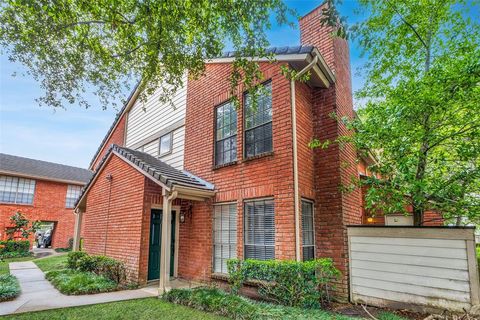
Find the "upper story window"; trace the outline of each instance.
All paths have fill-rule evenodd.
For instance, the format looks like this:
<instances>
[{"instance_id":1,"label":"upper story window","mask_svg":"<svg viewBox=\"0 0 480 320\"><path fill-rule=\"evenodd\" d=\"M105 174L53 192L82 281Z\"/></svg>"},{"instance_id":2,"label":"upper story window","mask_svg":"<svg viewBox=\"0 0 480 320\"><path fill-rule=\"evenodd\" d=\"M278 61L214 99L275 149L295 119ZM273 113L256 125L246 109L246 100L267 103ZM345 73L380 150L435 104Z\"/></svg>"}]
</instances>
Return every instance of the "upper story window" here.
<instances>
[{"instance_id":1,"label":"upper story window","mask_svg":"<svg viewBox=\"0 0 480 320\"><path fill-rule=\"evenodd\" d=\"M68 185L66 197L66 208L73 208L75 204L75 203L79 197L80 196L82 187L77 185Z\"/></svg>"},{"instance_id":2,"label":"upper story window","mask_svg":"<svg viewBox=\"0 0 480 320\"><path fill-rule=\"evenodd\" d=\"M246 158L270 152L273 150L272 134L272 101L271 82L267 82L263 87L256 99L256 104L253 103L253 98L250 92L245 93L245 156Z\"/></svg>"},{"instance_id":3,"label":"upper story window","mask_svg":"<svg viewBox=\"0 0 480 320\"><path fill-rule=\"evenodd\" d=\"M171 153L172 151L172 132L170 132L160 137L159 151L159 155L160 157Z\"/></svg>"},{"instance_id":4,"label":"upper story window","mask_svg":"<svg viewBox=\"0 0 480 320\"><path fill-rule=\"evenodd\" d=\"M301 211L302 217L302 236L303 258L304 261L312 260L315 258L314 229L313 204L311 201L302 200L302 213Z\"/></svg>"},{"instance_id":5,"label":"upper story window","mask_svg":"<svg viewBox=\"0 0 480 320\"><path fill-rule=\"evenodd\" d=\"M35 180L15 177L7 176L0 176L0 202L14 203L21 204L33 204L35 185Z\"/></svg>"},{"instance_id":6,"label":"upper story window","mask_svg":"<svg viewBox=\"0 0 480 320\"><path fill-rule=\"evenodd\" d=\"M245 202L244 231L244 259L250 259L267 260L275 258L275 226L274 201L270 199L268 200L261 200Z\"/></svg>"},{"instance_id":7,"label":"upper story window","mask_svg":"<svg viewBox=\"0 0 480 320\"><path fill-rule=\"evenodd\" d=\"M228 102L217 107L215 112L216 122L215 149L215 165L220 165L229 163L235 161L237 158L237 113L233 102Z\"/></svg>"}]
</instances>

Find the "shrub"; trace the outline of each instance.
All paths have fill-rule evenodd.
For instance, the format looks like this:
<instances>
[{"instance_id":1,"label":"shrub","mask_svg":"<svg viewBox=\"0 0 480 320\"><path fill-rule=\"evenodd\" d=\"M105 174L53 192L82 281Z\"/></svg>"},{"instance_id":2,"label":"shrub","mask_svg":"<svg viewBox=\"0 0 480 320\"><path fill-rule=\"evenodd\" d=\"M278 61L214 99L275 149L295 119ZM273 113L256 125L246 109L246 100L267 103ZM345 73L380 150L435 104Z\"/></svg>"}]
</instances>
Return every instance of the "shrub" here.
<instances>
[{"instance_id":1,"label":"shrub","mask_svg":"<svg viewBox=\"0 0 480 320\"><path fill-rule=\"evenodd\" d=\"M254 281L259 287L258 293L265 299L282 305L311 308L317 308L330 302L330 293L332 286L332 281L339 277L340 273L334 266L332 259L325 258L305 262L270 260L264 261L247 259L242 261L237 259L232 259L228 261L229 282L231 283L232 292L237 293L245 281Z\"/></svg>"},{"instance_id":2,"label":"shrub","mask_svg":"<svg viewBox=\"0 0 480 320\"><path fill-rule=\"evenodd\" d=\"M126 278L126 272L125 267L123 263L112 258L104 256L91 256L85 253L81 252L73 252L69 254L69 258L67 262L68 267L71 269L77 270L85 272L91 272L105 277L119 284L124 282Z\"/></svg>"},{"instance_id":3,"label":"shrub","mask_svg":"<svg viewBox=\"0 0 480 320\"><path fill-rule=\"evenodd\" d=\"M89 255L85 252L79 251L73 251L75 252L70 252L67 257L67 267L74 270L77 269L78 265L77 267L78 260Z\"/></svg>"},{"instance_id":4,"label":"shrub","mask_svg":"<svg viewBox=\"0 0 480 320\"><path fill-rule=\"evenodd\" d=\"M4 241L0 241L0 255L2 255L13 252L21 254L28 253L30 249L30 242L27 240L17 241L11 240L8 240Z\"/></svg>"},{"instance_id":5,"label":"shrub","mask_svg":"<svg viewBox=\"0 0 480 320\"><path fill-rule=\"evenodd\" d=\"M10 300L15 298L20 294L21 290L18 281L14 276L7 274L2 274L4 275L0 275L0 302Z\"/></svg>"},{"instance_id":6,"label":"shrub","mask_svg":"<svg viewBox=\"0 0 480 320\"><path fill-rule=\"evenodd\" d=\"M75 270L66 269L64 270L59 270L51 271L46 273L46 278L62 293L70 295L92 294L95 293L107 292L117 290L117 284L113 281L103 276L97 275L93 273L77 271Z\"/></svg>"},{"instance_id":7,"label":"shrub","mask_svg":"<svg viewBox=\"0 0 480 320\"><path fill-rule=\"evenodd\" d=\"M230 294L214 288L197 288L193 289L174 289L164 294L162 298L167 301L223 316L233 319L255 320L260 319L284 319L289 320L304 319L325 320L330 319L343 320L352 319L341 315L334 315L326 311L315 309L305 309L255 302L249 299L236 295Z\"/></svg>"}]
</instances>

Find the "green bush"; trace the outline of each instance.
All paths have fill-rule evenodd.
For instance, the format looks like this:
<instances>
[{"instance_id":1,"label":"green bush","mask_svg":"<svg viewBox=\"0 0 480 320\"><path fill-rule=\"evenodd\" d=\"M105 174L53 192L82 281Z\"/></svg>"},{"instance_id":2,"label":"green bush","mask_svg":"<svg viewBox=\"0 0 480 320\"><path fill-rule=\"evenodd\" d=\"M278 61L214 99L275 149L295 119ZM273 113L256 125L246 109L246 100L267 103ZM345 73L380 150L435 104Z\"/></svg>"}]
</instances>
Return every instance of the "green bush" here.
<instances>
[{"instance_id":1,"label":"green bush","mask_svg":"<svg viewBox=\"0 0 480 320\"><path fill-rule=\"evenodd\" d=\"M30 242L27 240L17 241L11 240L7 240L5 241L0 241L0 256L7 255L5 254L11 253L26 254L29 252L30 248Z\"/></svg>"},{"instance_id":2,"label":"green bush","mask_svg":"<svg viewBox=\"0 0 480 320\"><path fill-rule=\"evenodd\" d=\"M162 298L167 301L223 316L233 319L251 320L264 319L284 319L289 320L298 319L329 320L333 319L338 320L346 320L350 318L340 315L334 315L328 312L317 309L304 309L293 307L289 307L265 303L255 302L249 299L236 295L230 294L214 288L197 288L193 289L174 289L163 295Z\"/></svg>"},{"instance_id":3,"label":"green bush","mask_svg":"<svg viewBox=\"0 0 480 320\"><path fill-rule=\"evenodd\" d=\"M84 252L72 252L68 254L67 265L69 269L77 270L85 272L91 272L105 277L111 280L116 282L117 284L124 283L126 278L126 271L123 262L118 261L112 258L104 256L99 256L89 255Z\"/></svg>"},{"instance_id":4,"label":"green bush","mask_svg":"<svg viewBox=\"0 0 480 320\"><path fill-rule=\"evenodd\" d=\"M28 257L33 256L33 253L31 252L5 252L7 253L0 254L0 260L5 259L20 258L24 257Z\"/></svg>"},{"instance_id":5,"label":"green bush","mask_svg":"<svg viewBox=\"0 0 480 320\"><path fill-rule=\"evenodd\" d=\"M80 259L89 255L85 252L79 251L76 251L68 253L67 260L67 267L74 270L78 268L78 266L77 264Z\"/></svg>"},{"instance_id":6,"label":"green bush","mask_svg":"<svg viewBox=\"0 0 480 320\"><path fill-rule=\"evenodd\" d=\"M14 276L7 274L2 274L4 275L0 275L0 302L10 300L15 298L20 294L21 290L18 281Z\"/></svg>"},{"instance_id":7,"label":"green bush","mask_svg":"<svg viewBox=\"0 0 480 320\"><path fill-rule=\"evenodd\" d=\"M72 295L90 294L113 291L117 290L117 283L103 276L97 275L93 273L66 269L64 270L59 270L47 272L45 277L62 293Z\"/></svg>"},{"instance_id":8,"label":"green bush","mask_svg":"<svg viewBox=\"0 0 480 320\"><path fill-rule=\"evenodd\" d=\"M332 287L332 281L338 278L340 273L334 266L332 259L325 258L302 262L281 260L270 260L264 261L248 259L244 260L232 259L227 262L229 275L229 280L233 293L237 293L245 281L254 281L259 287L258 292L264 299L287 306L292 306L310 308L317 308L330 302L330 294Z\"/></svg>"}]
</instances>

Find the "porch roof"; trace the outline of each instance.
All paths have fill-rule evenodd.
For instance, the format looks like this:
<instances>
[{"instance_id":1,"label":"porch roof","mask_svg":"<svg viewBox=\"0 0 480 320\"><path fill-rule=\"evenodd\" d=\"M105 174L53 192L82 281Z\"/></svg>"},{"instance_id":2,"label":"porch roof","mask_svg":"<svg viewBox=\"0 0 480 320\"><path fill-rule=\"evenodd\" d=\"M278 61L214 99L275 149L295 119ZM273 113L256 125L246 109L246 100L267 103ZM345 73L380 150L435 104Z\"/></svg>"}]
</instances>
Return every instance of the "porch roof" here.
<instances>
[{"instance_id":1,"label":"porch roof","mask_svg":"<svg viewBox=\"0 0 480 320\"><path fill-rule=\"evenodd\" d=\"M196 196L213 196L214 192L214 185L184 170L179 170L152 156L147 153L112 144L102 160L93 176L83 189L82 193L76 203L75 208L79 208L84 201L89 189L96 179L97 176L109 158L114 154L122 159L153 181L169 191L175 189L179 189L184 194L192 193Z\"/></svg>"}]
</instances>

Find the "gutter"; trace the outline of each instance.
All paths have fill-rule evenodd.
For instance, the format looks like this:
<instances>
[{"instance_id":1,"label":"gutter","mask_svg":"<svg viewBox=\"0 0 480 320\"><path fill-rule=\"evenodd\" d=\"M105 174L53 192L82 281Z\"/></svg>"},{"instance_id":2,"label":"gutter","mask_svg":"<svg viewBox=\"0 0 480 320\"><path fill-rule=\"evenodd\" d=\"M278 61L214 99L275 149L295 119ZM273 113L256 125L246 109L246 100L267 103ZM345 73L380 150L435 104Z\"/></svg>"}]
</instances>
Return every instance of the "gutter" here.
<instances>
[{"instance_id":1,"label":"gutter","mask_svg":"<svg viewBox=\"0 0 480 320\"><path fill-rule=\"evenodd\" d=\"M298 166L298 158L297 135L296 105L295 92L295 81L312 68L317 64L318 60L318 55L315 55L314 59L294 77L290 81L291 106L292 118L293 144L292 148L293 154L294 185L294 201L295 235L295 253L296 261L301 261L301 254L300 231L300 200L299 189Z\"/></svg>"}]
</instances>

